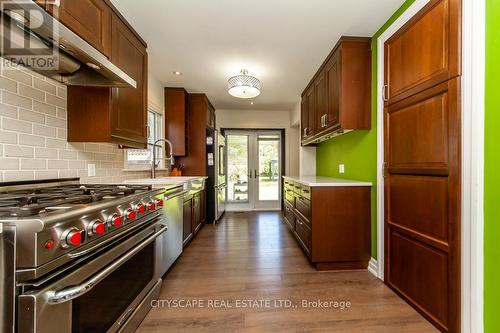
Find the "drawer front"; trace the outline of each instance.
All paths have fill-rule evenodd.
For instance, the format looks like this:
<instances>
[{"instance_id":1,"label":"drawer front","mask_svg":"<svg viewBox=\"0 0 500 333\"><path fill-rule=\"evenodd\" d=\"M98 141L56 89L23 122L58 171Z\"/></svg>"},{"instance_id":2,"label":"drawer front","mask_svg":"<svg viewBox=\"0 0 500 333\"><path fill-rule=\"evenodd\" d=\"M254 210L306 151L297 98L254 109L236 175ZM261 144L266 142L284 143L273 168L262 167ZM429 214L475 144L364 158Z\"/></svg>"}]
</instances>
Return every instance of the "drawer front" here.
<instances>
[{"instance_id":1,"label":"drawer front","mask_svg":"<svg viewBox=\"0 0 500 333\"><path fill-rule=\"evenodd\" d=\"M285 221L291 229L292 231L295 230L296 219L294 213L293 207L291 207L285 203L284 212Z\"/></svg>"},{"instance_id":2,"label":"drawer front","mask_svg":"<svg viewBox=\"0 0 500 333\"><path fill-rule=\"evenodd\" d=\"M298 239L302 244L306 251L310 254L311 252L311 230L307 224L301 219L297 217L295 227L295 232Z\"/></svg>"},{"instance_id":3,"label":"drawer front","mask_svg":"<svg viewBox=\"0 0 500 333\"><path fill-rule=\"evenodd\" d=\"M284 197L285 199L285 203L290 205L293 207L295 207L295 196L294 192L290 189L285 189Z\"/></svg>"},{"instance_id":4,"label":"drawer front","mask_svg":"<svg viewBox=\"0 0 500 333\"><path fill-rule=\"evenodd\" d=\"M291 185L291 181L287 179L284 179L284 185L285 189L287 188L292 189L293 185Z\"/></svg>"},{"instance_id":5,"label":"drawer front","mask_svg":"<svg viewBox=\"0 0 500 333\"><path fill-rule=\"evenodd\" d=\"M306 198L310 200L311 196L311 188L309 186L305 185L301 185L301 193L300 191L301 196Z\"/></svg>"},{"instance_id":6,"label":"drawer front","mask_svg":"<svg viewBox=\"0 0 500 333\"><path fill-rule=\"evenodd\" d=\"M296 210L306 219L307 219L307 223L310 224L311 214L311 209L310 200L299 195L297 197L296 195L295 206Z\"/></svg>"},{"instance_id":7,"label":"drawer front","mask_svg":"<svg viewBox=\"0 0 500 333\"><path fill-rule=\"evenodd\" d=\"M296 194L300 194L301 192L301 184L294 182L293 185L293 190Z\"/></svg>"}]
</instances>

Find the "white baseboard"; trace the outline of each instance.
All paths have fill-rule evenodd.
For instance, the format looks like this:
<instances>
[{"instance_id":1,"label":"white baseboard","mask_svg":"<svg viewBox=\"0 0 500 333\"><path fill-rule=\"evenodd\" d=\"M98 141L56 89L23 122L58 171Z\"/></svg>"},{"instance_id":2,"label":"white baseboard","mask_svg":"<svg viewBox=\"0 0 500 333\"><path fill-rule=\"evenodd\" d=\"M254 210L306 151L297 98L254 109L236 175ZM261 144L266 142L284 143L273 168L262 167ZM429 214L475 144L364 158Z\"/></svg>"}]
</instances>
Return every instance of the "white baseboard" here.
<instances>
[{"instance_id":1,"label":"white baseboard","mask_svg":"<svg viewBox=\"0 0 500 333\"><path fill-rule=\"evenodd\" d=\"M368 267L368 271L378 278L379 278L378 269L378 264L377 260L372 257L369 262Z\"/></svg>"}]
</instances>

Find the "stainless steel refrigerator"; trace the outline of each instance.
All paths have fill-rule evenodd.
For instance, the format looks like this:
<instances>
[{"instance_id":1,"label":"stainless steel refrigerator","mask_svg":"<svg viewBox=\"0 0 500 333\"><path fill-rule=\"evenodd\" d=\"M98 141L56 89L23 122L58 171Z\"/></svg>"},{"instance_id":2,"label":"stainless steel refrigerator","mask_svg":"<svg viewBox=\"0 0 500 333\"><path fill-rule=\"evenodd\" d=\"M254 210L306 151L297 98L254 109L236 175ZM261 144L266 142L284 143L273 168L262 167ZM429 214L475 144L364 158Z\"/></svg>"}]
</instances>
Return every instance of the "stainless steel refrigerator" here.
<instances>
[{"instance_id":1,"label":"stainless steel refrigerator","mask_svg":"<svg viewBox=\"0 0 500 333\"><path fill-rule=\"evenodd\" d=\"M207 129L207 175L208 177L206 185L207 193L207 223L214 223L218 221L225 211L227 190L226 162L226 152L225 137L216 130Z\"/></svg>"}]
</instances>

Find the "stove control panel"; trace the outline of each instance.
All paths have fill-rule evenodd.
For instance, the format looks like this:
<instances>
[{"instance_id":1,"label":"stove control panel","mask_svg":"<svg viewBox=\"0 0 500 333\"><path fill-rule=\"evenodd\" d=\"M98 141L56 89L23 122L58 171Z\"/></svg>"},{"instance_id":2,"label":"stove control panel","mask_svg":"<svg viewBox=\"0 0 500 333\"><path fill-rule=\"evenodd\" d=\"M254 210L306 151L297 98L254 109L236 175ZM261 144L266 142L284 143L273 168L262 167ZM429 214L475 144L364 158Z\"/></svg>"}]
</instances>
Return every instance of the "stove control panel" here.
<instances>
[{"instance_id":1,"label":"stove control panel","mask_svg":"<svg viewBox=\"0 0 500 333\"><path fill-rule=\"evenodd\" d=\"M63 248L66 248L72 246L78 246L82 244L85 240L85 230L81 230L76 228L70 228L63 232L61 239L61 244Z\"/></svg>"}]
</instances>

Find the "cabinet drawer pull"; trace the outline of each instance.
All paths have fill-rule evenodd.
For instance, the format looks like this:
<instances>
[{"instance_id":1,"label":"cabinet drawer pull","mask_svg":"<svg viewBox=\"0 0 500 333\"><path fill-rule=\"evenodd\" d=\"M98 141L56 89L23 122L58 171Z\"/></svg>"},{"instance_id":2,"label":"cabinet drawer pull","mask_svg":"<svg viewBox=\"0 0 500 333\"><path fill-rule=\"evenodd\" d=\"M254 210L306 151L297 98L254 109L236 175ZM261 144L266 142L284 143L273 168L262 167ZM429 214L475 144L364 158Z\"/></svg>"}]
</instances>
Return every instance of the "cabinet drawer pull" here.
<instances>
[{"instance_id":1,"label":"cabinet drawer pull","mask_svg":"<svg viewBox=\"0 0 500 333\"><path fill-rule=\"evenodd\" d=\"M306 193L310 193L310 191L308 190L303 189L303 192Z\"/></svg>"}]
</instances>

